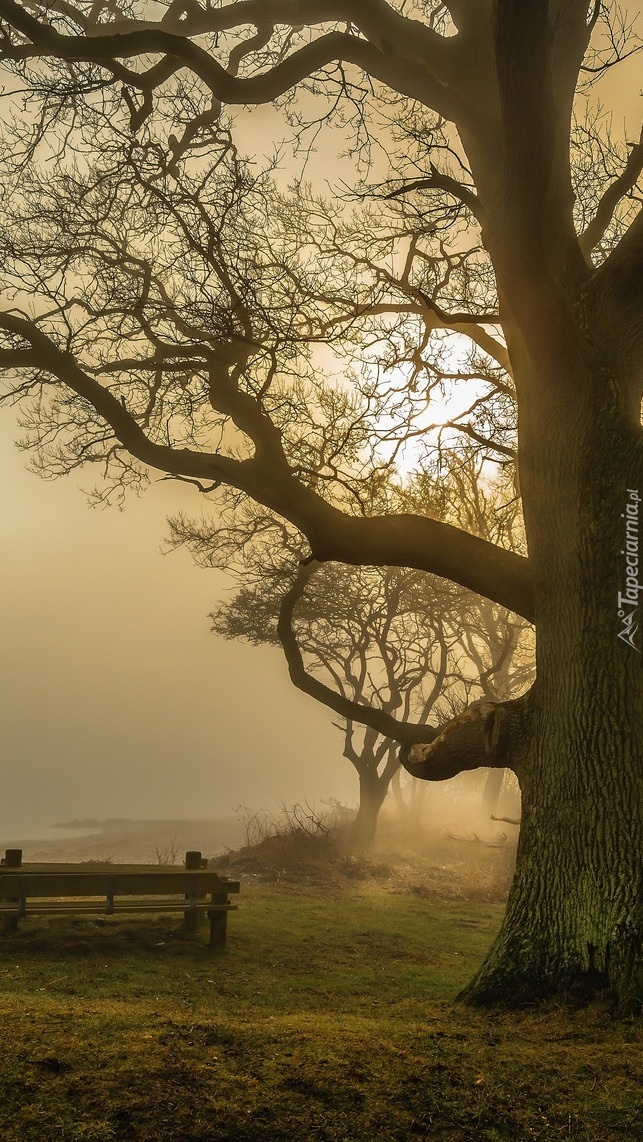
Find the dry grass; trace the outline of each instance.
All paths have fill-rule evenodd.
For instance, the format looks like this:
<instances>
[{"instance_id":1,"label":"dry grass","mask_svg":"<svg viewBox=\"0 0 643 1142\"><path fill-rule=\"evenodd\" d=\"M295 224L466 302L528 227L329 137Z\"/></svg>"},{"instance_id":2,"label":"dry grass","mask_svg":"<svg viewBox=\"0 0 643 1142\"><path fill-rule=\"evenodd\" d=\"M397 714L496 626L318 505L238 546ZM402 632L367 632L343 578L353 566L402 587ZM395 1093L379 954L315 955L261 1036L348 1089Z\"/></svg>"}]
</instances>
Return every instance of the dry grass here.
<instances>
[{"instance_id":1,"label":"dry grass","mask_svg":"<svg viewBox=\"0 0 643 1142\"><path fill-rule=\"evenodd\" d=\"M339 889L355 882L386 887L391 892L414 893L427 899L456 899L501 902L506 899L515 863L515 842L497 827L484 840L469 828L458 837L443 830L411 834L394 820L385 820L379 830L377 847L367 856L354 854L350 847L350 834L347 830L313 833L297 830L264 836L257 842L213 859L210 866L246 883L294 883Z\"/></svg>"}]
</instances>

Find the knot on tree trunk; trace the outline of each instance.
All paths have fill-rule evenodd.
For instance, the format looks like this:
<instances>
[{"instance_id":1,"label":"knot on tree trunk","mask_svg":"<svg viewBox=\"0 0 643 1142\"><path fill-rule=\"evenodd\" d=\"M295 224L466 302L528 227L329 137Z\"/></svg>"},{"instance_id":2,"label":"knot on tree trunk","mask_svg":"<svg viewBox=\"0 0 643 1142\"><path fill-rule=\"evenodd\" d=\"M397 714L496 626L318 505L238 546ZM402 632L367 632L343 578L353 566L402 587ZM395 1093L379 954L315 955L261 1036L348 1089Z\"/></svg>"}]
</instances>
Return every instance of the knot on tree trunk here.
<instances>
[{"instance_id":1,"label":"knot on tree trunk","mask_svg":"<svg viewBox=\"0 0 643 1142\"><path fill-rule=\"evenodd\" d=\"M528 737L529 699L530 692L516 699L498 703L483 699L470 705L459 715L445 724L433 742L402 745L400 752L401 763L411 775L421 779L434 781L448 779L463 771L484 767L511 769L520 777Z\"/></svg>"}]
</instances>

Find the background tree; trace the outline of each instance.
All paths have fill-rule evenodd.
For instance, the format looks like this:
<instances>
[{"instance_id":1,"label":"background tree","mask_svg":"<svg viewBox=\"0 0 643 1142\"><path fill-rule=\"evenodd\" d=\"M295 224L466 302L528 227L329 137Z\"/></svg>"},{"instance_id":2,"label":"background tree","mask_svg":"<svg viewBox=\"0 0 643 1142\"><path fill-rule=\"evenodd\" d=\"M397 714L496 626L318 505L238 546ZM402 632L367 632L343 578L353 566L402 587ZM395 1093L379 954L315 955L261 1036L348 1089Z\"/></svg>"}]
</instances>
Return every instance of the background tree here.
<instances>
[{"instance_id":1,"label":"background tree","mask_svg":"<svg viewBox=\"0 0 643 1142\"><path fill-rule=\"evenodd\" d=\"M394 0L232 0L206 7L172 2L157 21L135 5L29 5L0 0L0 57L18 82L11 87L3 152L4 340L0 362L10 378L9 399L33 398L30 417L42 461L60 473L92 460L118 485L139 480L145 467L252 498L302 531L316 560L425 569L537 622L537 682L517 701L478 705L442 730L398 724L409 771L433 781L486 760L501 768L510 758L522 788L523 816L516 872L501 933L468 994L479 1000L538 994L587 982L610 986L622 1010L639 1009L643 998L643 676L639 641L638 524L643 468L641 436L643 258L642 139L600 139L591 82L638 44L615 4L577 0ZM419 512L380 514L376 479L412 432L427 432L426 397L453 383L476 384L463 432L508 465L516 446L528 555ZM222 125L221 106L275 103L307 147L315 124L339 125L353 140L356 200L365 202L353 221L324 208L311 234L311 211L241 163ZM337 441L332 463L318 463L320 439ZM31 119L20 114L26 92Z\"/></svg>"},{"instance_id":2,"label":"background tree","mask_svg":"<svg viewBox=\"0 0 643 1142\"><path fill-rule=\"evenodd\" d=\"M346 701L374 706L390 717L426 724L430 715L435 721L442 694L457 682L451 650L458 637L458 593L418 573L408 573L399 569L349 568L336 564L308 564L298 572L283 567L271 578L258 568L255 583L242 587L229 604L221 604L213 614L213 631L228 638L244 638L254 643L279 645L279 616L283 598L294 585L299 597L290 629L308 671ZM378 815L399 762L397 741L347 715L337 724L343 735L343 754L355 768L359 779L359 808L351 830L351 843L363 849L374 841Z\"/></svg>"},{"instance_id":3,"label":"background tree","mask_svg":"<svg viewBox=\"0 0 643 1142\"><path fill-rule=\"evenodd\" d=\"M312 692L323 703L338 695L347 702L368 705L408 723L442 725L476 699L505 700L518 695L532 681L533 665L530 625L484 599L429 575L397 569L350 568L334 563L301 565L305 555L294 536L286 549L283 532L275 542L270 520L255 513L246 521L246 536L237 531L237 545L245 550L243 565L236 571L241 587L229 602L220 604L212 614L214 632L224 637L245 639L256 645L284 643L295 684L307 689L311 672L326 683ZM506 507L507 481L483 480L479 460L470 447L459 454L458 462L438 485L422 474L399 491L393 486L379 492L393 503L396 498L413 499L435 515L445 511L465 518L471 530L493 540L499 527L517 529L517 500ZM365 848L374 842L378 815L400 764L398 742L347 715L337 724L344 736L344 753L359 775L359 808L351 833L352 843ZM183 517L173 521L174 542L190 545L200 565L234 570L229 541L220 552L220 530L210 535ZM484 786L483 811L488 819L494 811L506 771L490 769Z\"/></svg>"}]
</instances>

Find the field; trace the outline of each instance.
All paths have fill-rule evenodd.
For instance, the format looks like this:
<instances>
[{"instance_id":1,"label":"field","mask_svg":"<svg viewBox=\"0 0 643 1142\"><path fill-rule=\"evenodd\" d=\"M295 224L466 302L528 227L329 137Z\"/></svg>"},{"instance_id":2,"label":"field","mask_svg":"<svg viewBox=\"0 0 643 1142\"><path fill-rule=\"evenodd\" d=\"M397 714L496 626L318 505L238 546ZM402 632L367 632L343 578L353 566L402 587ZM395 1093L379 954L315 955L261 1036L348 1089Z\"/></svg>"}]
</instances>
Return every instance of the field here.
<instances>
[{"instance_id":1,"label":"field","mask_svg":"<svg viewBox=\"0 0 643 1142\"><path fill-rule=\"evenodd\" d=\"M31 920L0 943L2 1061L0 1065L0 1137L6 1142L127 1139L171 1142L228 1139L472 1140L636 1139L643 1137L641 1094L643 1030L638 1022L615 1023L601 1001L587 1009L560 1006L491 1014L455 1006L452 1000L481 959L501 919L503 902L428 891L376 872L367 877L336 876L321 884L311 876L268 883L250 878L242 885L239 912L230 915L228 951L212 955L197 938L176 935L175 920Z\"/></svg>"}]
</instances>

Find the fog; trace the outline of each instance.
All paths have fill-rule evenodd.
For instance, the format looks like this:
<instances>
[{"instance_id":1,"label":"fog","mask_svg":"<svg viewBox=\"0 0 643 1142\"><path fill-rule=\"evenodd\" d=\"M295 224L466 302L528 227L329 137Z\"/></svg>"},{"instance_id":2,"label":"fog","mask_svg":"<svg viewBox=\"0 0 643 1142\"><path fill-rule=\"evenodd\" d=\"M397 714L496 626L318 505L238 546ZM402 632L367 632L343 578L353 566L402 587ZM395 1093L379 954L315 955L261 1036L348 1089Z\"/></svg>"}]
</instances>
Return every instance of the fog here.
<instances>
[{"instance_id":1,"label":"fog","mask_svg":"<svg viewBox=\"0 0 643 1142\"><path fill-rule=\"evenodd\" d=\"M124 511L90 508L79 487L89 489L101 478L90 467L69 478L48 482L25 470L30 458L12 444L21 434L14 415L4 408L0 423L0 478L6 491L0 544L3 570L0 609L3 633L0 671L4 789L0 804L0 846L15 837L46 836L53 823L79 817L181 818L227 815L238 804L278 811L279 804L335 798L355 806L358 800L358 776L341 754L342 738L332 725L332 714L291 687L280 651L216 639L209 631L208 613L233 585L221 574L196 568L185 551L162 554L167 515L181 508L199 514L201 505L197 491L152 477L152 486L139 500L131 494ZM284 131L283 119L268 106L238 113L237 131L247 151L272 153L272 135ZM312 165L328 171L319 157Z\"/></svg>"},{"instance_id":2,"label":"fog","mask_svg":"<svg viewBox=\"0 0 643 1142\"><path fill-rule=\"evenodd\" d=\"M317 803L331 796L356 804L358 783L351 766L341 757L341 736L332 726L330 714L291 686L279 651L223 641L210 634L208 612L225 593L227 580L219 573L195 568L187 552L162 553L166 515L179 507L199 509L196 491L156 481L142 499L130 498L125 511L91 509L76 483L91 486L92 472L48 483L26 470L27 457L11 444L19 431L6 413L0 422L0 479L5 490L2 534L1 661L3 788L0 804L0 846L16 836L35 836L54 823L76 817L182 818L226 815L238 804L269 809L306 798Z\"/></svg>"},{"instance_id":3,"label":"fog","mask_svg":"<svg viewBox=\"0 0 643 1142\"><path fill-rule=\"evenodd\" d=\"M335 798L353 805L357 803L357 776L341 755L341 736L332 726L332 715L291 686L279 651L224 642L210 634L207 614L226 591L224 576L195 568L187 552L161 553L166 514L180 507L198 510L198 493L177 485L155 482L140 500L130 496L126 510L91 510L73 479L45 482L25 469L27 458L11 445L19 431L11 415L4 412L0 422L0 478L5 491L2 534L1 653L3 788L0 803L0 846L11 838L42 834L56 822L78 817L182 818L226 815L238 804L275 810L281 802ZM640 104L637 84L630 81L640 58L635 56L604 81L601 91L613 99L632 130ZM247 147L261 150L280 118L269 108L255 108L239 128ZM92 471L78 476L91 486Z\"/></svg>"}]
</instances>

